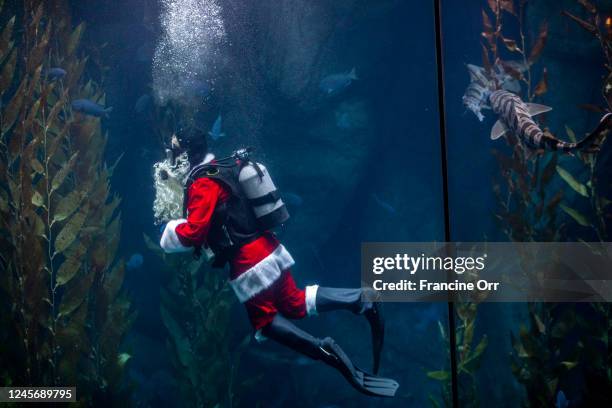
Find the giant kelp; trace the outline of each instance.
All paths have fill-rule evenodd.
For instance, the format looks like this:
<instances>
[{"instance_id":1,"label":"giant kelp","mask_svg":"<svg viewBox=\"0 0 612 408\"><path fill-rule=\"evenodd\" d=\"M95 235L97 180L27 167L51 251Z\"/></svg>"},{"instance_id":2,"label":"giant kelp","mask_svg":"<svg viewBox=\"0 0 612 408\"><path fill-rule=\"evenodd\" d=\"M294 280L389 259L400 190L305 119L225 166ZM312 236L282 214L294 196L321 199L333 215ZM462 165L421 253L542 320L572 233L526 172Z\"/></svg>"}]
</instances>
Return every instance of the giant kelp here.
<instances>
[{"instance_id":1,"label":"giant kelp","mask_svg":"<svg viewBox=\"0 0 612 408\"><path fill-rule=\"evenodd\" d=\"M214 406L230 407L238 405L239 397L244 387L249 386L253 381L240 382L238 371L241 353L248 342L248 338L240 345L235 345L230 322L230 314L235 298L229 287L225 274L213 269L202 259L195 260L191 254L164 254L160 247L145 234L145 242L148 248L162 258L166 273L166 283L161 289L161 318L168 332L168 347L170 351L181 394L182 400L193 406L203 407ZM188 126L195 126L197 110L190 106L184 106L171 102L161 106L156 102L150 113L151 132L162 149L170 146L170 138L177 129ZM183 204L181 197L176 204L181 209Z\"/></svg>"},{"instance_id":2,"label":"giant kelp","mask_svg":"<svg viewBox=\"0 0 612 408\"><path fill-rule=\"evenodd\" d=\"M606 240L606 211L610 201L601 195L597 174L597 148L592 151L579 153L575 158L567 158L556 153L530 152L520 147L512 134L507 136L509 151L493 150L500 168L500 176L492 186L498 202L496 217L502 230L511 241L573 241ZM512 353L512 372L526 390L525 406L552 406L561 391L578 404L586 406L608 406L611 400L612 378L609 371L610 359L609 335L611 324L610 306L602 304L579 304L529 303L528 308L529 323L521 325L518 335L511 335ZM484 11L485 60L491 55L498 56L498 44L502 42L509 53L519 54L527 64L526 74L514 73L525 86L523 98L530 101L543 98L549 89L546 69L542 68L539 82L534 87L531 81L534 64L544 49L548 35L547 25L543 24L538 36L533 42L530 54L525 50L527 44L523 22L528 2L496 1L489 0L489 12ZM583 18L567 13L565 14L599 39L609 68L610 64L610 36L601 30L602 21L596 7L588 1L578 0L588 17ZM517 18L519 29L518 40L502 34L502 18ZM566 125L567 137L574 142L576 138L571 127ZM609 108L608 79L604 85L603 93ZM581 202L567 202L571 190ZM494 24L487 14L492 13L495 17ZM538 271L521 271L532 275Z\"/></svg>"},{"instance_id":3,"label":"giant kelp","mask_svg":"<svg viewBox=\"0 0 612 408\"><path fill-rule=\"evenodd\" d=\"M488 339L486 335L477 340L474 336L477 320L477 313L479 300L473 299L468 301L456 302L456 312L460 322L455 329L457 345L457 371L458 381L461 386L459 393L459 402L462 407L479 407L478 386L475 376L480 366L480 362L488 344ZM452 406L451 372L447 370L440 370L436 371L429 371L426 375L430 378L441 382L441 390L440 395L441 401L430 395L429 399L433 407ZM441 322L438 322L439 330L447 350L451 347L448 334Z\"/></svg>"},{"instance_id":4,"label":"giant kelp","mask_svg":"<svg viewBox=\"0 0 612 408\"><path fill-rule=\"evenodd\" d=\"M106 141L99 120L72 112L70 101L78 97L104 101L104 90L86 74L87 57L80 57L78 51L84 25L73 28L66 2L24 1L23 19L12 18L5 24L0 37L0 92L2 99L0 114L0 206L2 234L0 238L2 310L2 347L0 355L3 383L14 385L77 385L79 400L107 399L119 393L123 366L128 356L119 354L119 346L132 318L128 299L121 292L125 268L123 262L116 257L121 223L117 209L121 199L111 194L109 182L113 169L105 166L103 157ZM62 67L67 72L62 80L51 80L46 73L50 67Z\"/></svg>"},{"instance_id":5,"label":"giant kelp","mask_svg":"<svg viewBox=\"0 0 612 408\"><path fill-rule=\"evenodd\" d=\"M246 388L252 385L256 379L239 381L239 366L241 354L249 341L249 335L239 345L235 345L234 337L231 330L230 315L235 298L224 276L218 271L213 270L202 260L194 260L191 254L163 254L161 248L145 235L145 241L148 247L162 258L167 269L167 284L161 288L162 303L160 307L161 317L169 335L168 347L171 353L182 399L187 405L201 407L219 406L226 407L238 406L240 393Z\"/></svg>"},{"instance_id":6,"label":"giant kelp","mask_svg":"<svg viewBox=\"0 0 612 408\"><path fill-rule=\"evenodd\" d=\"M237 345L231 329L230 318L232 307L236 302L225 275L213 269L204 261L205 257L195 260L191 254L164 254L160 247L146 235L144 237L147 247L162 258L165 269L166 282L161 289L161 299L160 314L168 333L168 344L182 400L190 406L205 407L213 406L226 407L238 406L241 392L254 383L257 379L240 380L239 367L242 352L248 343L250 335ZM194 126L197 109L169 102L162 106L155 104L150 113L152 135L154 135L161 148L169 147L172 134L179 128L187 126ZM182 198L176 204L182 208Z\"/></svg>"}]
</instances>

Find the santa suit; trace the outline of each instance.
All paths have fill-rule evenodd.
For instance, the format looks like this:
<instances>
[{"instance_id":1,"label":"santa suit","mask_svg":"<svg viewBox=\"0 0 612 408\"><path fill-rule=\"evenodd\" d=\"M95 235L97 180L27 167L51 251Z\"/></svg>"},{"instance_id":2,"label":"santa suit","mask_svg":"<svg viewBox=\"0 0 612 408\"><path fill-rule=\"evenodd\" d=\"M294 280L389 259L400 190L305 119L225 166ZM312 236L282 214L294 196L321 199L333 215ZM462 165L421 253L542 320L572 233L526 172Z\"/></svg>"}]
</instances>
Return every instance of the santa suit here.
<instances>
[{"instance_id":1,"label":"santa suit","mask_svg":"<svg viewBox=\"0 0 612 408\"><path fill-rule=\"evenodd\" d=\"M256 338L260 341L265 336L309 357L322 361L338 370L348 380L351 385L364 394L378 396L394 396L399 385L394 380L373 376L355 367L339 346L329 337L319 339L300 329L287 319L298 319L308 315L315 315L318 311L347 310L366 317L371 326L374 372L378 371L384 335L384 320L376 303L362 298L362 289L345 289L308 286L303 290L297 287L289 269L295 261L273 233L267 231L260 234L257 230L253 235L235 250L231 250L230 265L230 284L238 298L246 307L250 321L256 331ZM228 234L228 218L214 219L232 204L241 200L241 196L232 197L233 191L226 180L217 179L212 172L208 177L195 178L188 188L186 201L187 219L169 221L164 231L159 245L167 252L183 252L202 245L213 247L220 242L207 242L208 237L220 237L217 233L220 229ZM242 206L232 214L243 214L250 208ZM224 220L222 227L216 222ZM217 205L221 211L216 213Z\"/></svg>"},{"instance_id":2,"label":"santa suit","mask_svg":"<svg viewBox=\"0 0 612 408\"><path fill-rule=\"evenodd\" d=\"M292 319L298 319L316 313L315 300L318 286L309 286L304 290L297 287L289 269L294 263L293 258L272 232L264 232L260 237L239 247L230 261L230 284L240 302L244 303L251 323L257 332L271 322L277 313ZM214 179L204 177L193 181L187 192L187 219L172 220L167 224L160 242L161 247L167 252L184 252L200 246L207 246L207 238L216 204L229 200L232 191L221 182Z\"/></svg>"}]
</instances>

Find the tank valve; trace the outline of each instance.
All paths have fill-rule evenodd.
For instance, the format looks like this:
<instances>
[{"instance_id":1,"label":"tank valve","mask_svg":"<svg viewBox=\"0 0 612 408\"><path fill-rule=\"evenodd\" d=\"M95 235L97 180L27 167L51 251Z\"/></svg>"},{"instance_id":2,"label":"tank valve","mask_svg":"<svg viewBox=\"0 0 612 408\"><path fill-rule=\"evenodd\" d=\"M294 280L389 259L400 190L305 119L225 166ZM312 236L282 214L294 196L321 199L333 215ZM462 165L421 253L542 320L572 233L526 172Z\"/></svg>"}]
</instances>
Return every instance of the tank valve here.
<instances>
[{"instance_id":1,"label":"tank valve","mask_svg":"<svg viewBox=\"0 0 612 408\"><path fill-rule=\"evenodd\" d=\"M240 159L238 160L244 161L248 160L249 156L249 154L253 151L253 147L247 147L235 151L233 155L235 159Z\"/></svg>"}]
</instances>

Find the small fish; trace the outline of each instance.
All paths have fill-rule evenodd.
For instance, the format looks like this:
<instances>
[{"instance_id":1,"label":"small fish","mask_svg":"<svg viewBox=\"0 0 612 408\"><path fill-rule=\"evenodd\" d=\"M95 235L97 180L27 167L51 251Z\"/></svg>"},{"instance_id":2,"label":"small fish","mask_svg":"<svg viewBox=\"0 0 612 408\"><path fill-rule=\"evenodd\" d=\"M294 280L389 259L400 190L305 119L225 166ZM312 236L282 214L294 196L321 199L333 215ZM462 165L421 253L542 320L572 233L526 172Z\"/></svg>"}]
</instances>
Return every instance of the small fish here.
<instances>
[{"instance_id":1,"label":"small fish","mask_svg":"<svg viewBox=\"0 0 612 408\"><path fill-rule=\"evenodd\" d=\"M473 112L482 123L484 116L480 110L487 108L487 99L492 89L494 89L495 85L494 81L488 77L484 68L471 64L466 64L470 78L470 82L466 90L462 99L464 106Z\"/></svg>"},{"instance_id":2,"label":"small fish","mask_svg":"<svg viewBox=\"0 0 612 408\"><path fill-rule=\"evenodd\" d=\"M555 407L558 408L566 408L569 406L569 402L566 397L563 391L559 390L556 397L556 403Z\"/></svg>"},{"instance_id":3,"label":"small fish","mask_svg":"<svg viewBox=\"0 0 612 408\"><path fill-rule=\"evenodd\" d=\"M208 133L211 138L216 141L220 138L225 136L225 133L222 132L222 118L220 114L219 114L213 125L211 129Z\"/></svg>"},{"instance_id":4,"label":"small fish","mask_svg":"<svg viewBox=\"0 0 612 408\"><path fill-rule=\"evenodd\" d=\"M566 142L544 133L531 117L552 110L552 108L544 105L529 103L525 103L519 96L504 90L498 90L491 93L489 97L493 111L501 117L493 126L490 137L494 141L510 131L516 136L527 146L535 149L558 150L566 152L590 146L594 140L603 134L609 132L612 122L612 114L608 113L601 120L596 129L580 141L575 143Z\"/></svg>"},{"instance_id":5,"label":"small fish","mask_svg":"<svg viewBox=\"0 0 612 408\"><path fill-rule=\"evenodd\" d=\"M144 260L143 256L139 253L134 253L129 259L126 263L127 270L134 270L139 268L143 265L144 261Z\"/></svg>"},{"instance_id":6,"label":"small fish","mask_svg":"<svg viewBox=\"0 0 612 408\"><path fill-rule=\"evenodd\" d=\"M364 102L342 102L334 112L336 126L340 129L347 130L359 129L367 126L369 121L368 108Z\"/></svg>"},{"instance_id":7,"label":"small fish","mask_svg":"<svg viewBox=\"0 0 612 408\"><path fill-rule=\"evenodd\" d=\"M353 81L358 79L355 67L349 72L336 74L332 74L327 76L321 80L319 86L322 91L328 95L336 93L348 87Z\"/></svg>"},{"instance_id":8,"label":"small fish","mask_svg":"<svg viewBox=\"0 0 612 408\"><path fill-rule=\"evenodd\" d=\"M342 112L340 113L336 113L336 126L341 129L349 129L353 127L349 112Z\"/></svg>"},{"instance_id":9,"label":"small fish","mask_svg":"<svg viewBox=\"0 0 612 408\"><path fill-rule=\"evenodd\" d=\"M143 113L148 110L151 105L152 99L151 95L147 93L142 95L141 95L136 102L134 106L134 110L138 113Z\"/></svg>"},{"instance_id":10,"label":"small fish","mask_svg":"<svg viewBox=\"0 0 612 408\"><path fill-rule=\"evenodd\" d=\"M49 68L46 72L46 76L48 80L52 81L59 80L63 78L64 78L67 73L63 68L57 67L52 67L54 68Z\"/></svg>"},{"instance_id":11,"label":"small fish","mask_svg":"<svg viewBox=\"0 0 612 408\"><path fill-rule=\"evenodd\" d=\"M113 109L111 106L107 108L94 102L90 100L84 99L78 99L73 101L71 105L73 110L89 115L108 118Z\"/></svg>"},{"instance_id":12,"label":"small fish","mask_svg":"<svg viewBox=\"0 0 612 408\"><path fill-rule=\"evenodd\" d=\"M489 92L487 86L484 86L478 82L470 82L466 90L462 99L464 106L471 111L477 116L478 120L482 122L484 120L484 116L480 110L487 108L486 101L486 97Z\"/></svg>"},{"instance_id":13,"label":"small fish","mask_svg":"<svg viewBox=\"0 0 612 408\"><path fill-rule=\"evenodd\" d=\"M282 198L285 203L291 206L298 207L302 206L303 202L303 198L299 195L294 193L288 192L282 194Z\"/></svg>"},{"instance_id":14,"label":"small fish","mask_svg":"<svg viewBox=\"0 0 612 408\"><path fill-rule=\"evenodd\" d=\"M398 214L396 210L393 206L386 202L380 199L377 195L373 193L372 195L371 195L376 204L388 213L393 215Z\"/></svg>"}]
</instances>

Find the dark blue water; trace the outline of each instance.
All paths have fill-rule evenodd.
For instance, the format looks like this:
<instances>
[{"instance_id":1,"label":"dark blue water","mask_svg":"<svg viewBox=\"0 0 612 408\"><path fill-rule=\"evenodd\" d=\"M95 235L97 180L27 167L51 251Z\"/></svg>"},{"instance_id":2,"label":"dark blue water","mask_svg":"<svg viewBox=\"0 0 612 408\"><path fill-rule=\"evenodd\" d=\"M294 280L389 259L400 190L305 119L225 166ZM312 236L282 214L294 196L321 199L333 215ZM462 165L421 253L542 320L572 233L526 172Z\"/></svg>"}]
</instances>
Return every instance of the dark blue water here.
<instances>
[{"instance_id":1,"label":"dark blue water","mask_svg":"<svg viewBox=\"0 0 612 408\"><path fill-rule=\"evenodd\" d=\"M285 1L269 0L254 2L218 1L226 33L219 60L209 72L216 85L199 108L195 121L208 131L221 111L226 137L208 144L220 157L243 145L253 145L281 190L298 197L288 205L293 217L279 237L298 263L292 269L299 286L316 283L327 286L354 287L360 284L360 245L367 241L444 241L444 203L442 186L439 113L433 1L414 2L397 0ZM152 107L156 91L153 56L163 31L159 21L163 6L152 0L127 0L120 3L86 0L70 2L75 20L88 22L83 44L99 51L101 60L108 69L104 83L107 105L115 107L111 117L103 122L109 134L107 160L111 162L124 154L112 178L112 189L122 197L121 255L143 254L144 264L128 272L124 285L139 315L125 340L124 348L133 356L127 367L126 383L132 384L131 403L135 406L191 406L196 404L184 396L176 362L169 351L171 339L160 315L160 288L167 286L173 275L144 243L143 234L159 240L159 226L154 225L152 165L164 156L155 119L134 106L143 95L150 95ZM440 326L448 332L447 304L386 303L387 331L381 374L397 379L401 386L396 399L380 400L358 395L337 373L320 363L303 361L269 343L258 346L253 340L242 355L238 379L257 378L256 385L241 391L238 405L267 407L428 406L431 398L441 401L442 382L427 377L427 371L449 370L449 346L440 334ZM469 79L465 63L481 64L482 8L485 2L458 0L443 2L442 25L451 241L507 241L494 216L497 204L491 185L500 172L491 148L509 151L504 141L488 139L495 116L488 110L482 123L460 103ZM559 15L563 8L577 9L571 1L545 1L529 6L525 25L529 41L536 37L540 20L550 21L549 45L533 71L548 67L550 91L545 102L556 108L546 119L551 129L560 133L567 123L583 135L597 122L598 114L577 109L578 104L603 103L600 94L603 59L596 45ZM481 406L519 406L526 393L510 370L510 332L529 322L525 304L482 304L479 309L475 338L488 337L488 345L478 370L467 380L461 376L460 393L471 396L474 383ZM369 334L365 320L341 312L302 321L300 326L318 336L333 336L360 365L370 366ZM354 66L359 79L337 94L326 98L318 87L321 79L330 74L350 71ZM229 324L228 349L232 352L251 329L245 313L236 301ZM516 33L517 26L510 23L504 30ZM575 44L587 44L579 51L570 51Z\"/></svg>"}]
</instances>

